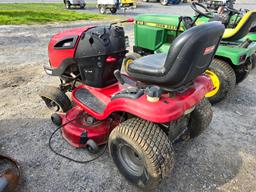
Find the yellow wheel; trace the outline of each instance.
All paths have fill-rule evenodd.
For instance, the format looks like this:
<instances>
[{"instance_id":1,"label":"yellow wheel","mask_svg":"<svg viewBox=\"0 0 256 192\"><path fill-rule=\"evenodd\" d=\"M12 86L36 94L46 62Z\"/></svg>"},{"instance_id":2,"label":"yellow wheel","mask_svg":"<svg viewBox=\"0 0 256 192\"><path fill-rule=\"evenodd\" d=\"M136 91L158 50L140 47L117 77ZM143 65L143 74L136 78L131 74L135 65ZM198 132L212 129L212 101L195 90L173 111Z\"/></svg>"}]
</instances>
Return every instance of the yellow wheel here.
<instances>
[{"instance_id":1,"label":"yellow wheel","mask_svg":"<svg viewBox=\"0 0 256 192\"><path fill-rule=\"evenodd\" d=\"M127 71L128 73L128 67L134 60L130 58L129 58L125 61L124 65L126 73Z\"/></svg>"},{"instance_id":2,"label":"yellow wheel","mask_svg":"<svg viewBox=\"0 0 256 192\"><path fill-rule=\"evenodd\" d=\"M135 60L141 57L142 56L136 53L130 53L132 54L128 54L125 58L123 62L123 68L127 74L128 71L128 66Z\"/></svg>"},{"instance_id":3,"label":"yellow wheel","mask_svg":"<svg viewBox=\"0 0 256 192\"><path fill-rule=\"evenodd\" d=\"M213 90L207 93L206 96L207 97L211 97L215 95L216 95L220 88L220 81L218 77L213 71L207 70L206 70L205 74L210 77L211 80L213 84Z\"/></svg>"},{"instance_id":4,"label":"yellow wheel","mask_svg":"<svg viewBox=\"0 0 256 192\"><path fill-rule=\"evenodd\" d=\"M215 104L223 100L229 96L233 91L235 87L236 83L236 77L235 72L229 63L225 61L218 59L214 58L212 62L208 69L205 73L207 75L211 78L213 85L213 90L207 93L206 96L211 103L211 104Z\"/></svg>"}]
</instances>

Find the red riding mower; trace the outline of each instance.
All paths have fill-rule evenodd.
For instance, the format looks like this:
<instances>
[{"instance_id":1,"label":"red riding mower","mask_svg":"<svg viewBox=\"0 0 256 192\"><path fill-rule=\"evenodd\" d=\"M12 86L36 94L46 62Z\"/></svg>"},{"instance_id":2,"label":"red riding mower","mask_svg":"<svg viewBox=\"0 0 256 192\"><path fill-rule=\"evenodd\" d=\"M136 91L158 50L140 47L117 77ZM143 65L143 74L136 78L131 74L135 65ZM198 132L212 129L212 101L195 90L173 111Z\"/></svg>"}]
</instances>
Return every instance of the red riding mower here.
<instances>
[{"instance_id":1,"label":"red riding mower","mask_svg":"<svg viewBox=\"0 0 256 192\"><path fill-rule=\"evenodd\" d=\"M57 88L48 88L40 94L48 107L57 111L52 116L53 123L61 127L61 132L65 140L75 147L87 147L89 151L94 153L98 152L98 146L108 144L109 151L120 172L132 183L142 188L154 188L173 168L174 161L172 145L173 142L196 137L210 124L212 117L212 112L210 104L204 97L207 92L213 88L210 79L203 74L211 62L224 31L224 26L218 22L211 22L190 29L183 33L175 40L167 54L163 53L146 56L134 61L129 67L127 75L119 73L126 52L126 39L123 27L112 24L108 26L89 26L66 31L53 36L49 45L49 56L50 66L44 66L45 72L49 75L60 77L61 85ZM66 92L71 92L71 102L67 96ZM127 22L133 22L130 18Z\"/></svg>"}]
</instances>

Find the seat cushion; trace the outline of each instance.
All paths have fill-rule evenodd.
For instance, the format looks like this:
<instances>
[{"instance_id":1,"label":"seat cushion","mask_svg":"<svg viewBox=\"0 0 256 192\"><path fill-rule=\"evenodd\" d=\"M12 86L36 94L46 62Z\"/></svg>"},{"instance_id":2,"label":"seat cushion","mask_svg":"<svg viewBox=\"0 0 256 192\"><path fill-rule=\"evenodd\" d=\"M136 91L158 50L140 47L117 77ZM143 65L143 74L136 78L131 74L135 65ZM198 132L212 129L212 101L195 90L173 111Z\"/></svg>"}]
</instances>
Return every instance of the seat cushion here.
<instances>
[{"instance_id":1,"label":"seat cushion","mask_svg":"<svg viewBox=\"0 0 256 192\"><path fill-rule=\"evenodd\" d=\"M238 40L242 38L246 35L247 35L250 30L250 29L256 22L256 11L249 11L244 15L235 28L229 28L225 29L225 31L223 35L223 40L228 41L234 41Z\"/></svg>"},{"instance_id":2,"label":"seat cushion","mask_svg":"<svg viewBox=\"0 0 256 192\"><path fill-rule=\"evenodd\" d=\"M146 75L156 76L160 76L164 74L164 66L167 55L167 53L159 53L151 55L150 55L134 60L128 67L128 72L130 73L134 73Z\"/></svg>"}]
</instances>

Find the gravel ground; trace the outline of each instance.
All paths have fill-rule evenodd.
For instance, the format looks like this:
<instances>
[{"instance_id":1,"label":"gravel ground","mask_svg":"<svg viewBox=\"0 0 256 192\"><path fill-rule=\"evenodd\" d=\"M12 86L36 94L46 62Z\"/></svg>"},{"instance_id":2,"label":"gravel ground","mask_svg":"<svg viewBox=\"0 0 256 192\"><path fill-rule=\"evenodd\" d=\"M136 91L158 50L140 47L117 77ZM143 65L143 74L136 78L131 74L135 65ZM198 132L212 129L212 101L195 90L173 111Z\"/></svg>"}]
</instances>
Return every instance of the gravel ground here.
<instances>
[{"instance_id":1,"label":"gravel ground","mask_svg":"<svg viewBox=\"0 0 256 192\"><path fill-rule=\"evenodd\" d=\"M34 25L30 26L0 26L0 110L0 153L6 154L16 158L21 164L23 171L24 178L22 182L21 192L48 192L58 191L65 192L72 191L76 192L85 191L126 191L133 192L139 190L127 182L119 173L112 161L107 152L97 160L89 164L83 165L70 162L54 155L47 146L50 135L55 128L51 123L49 118L51 114L38 96L38 91L46 85L57 85L57 79L47 76L41 67L47 63L47 45L52 35L64 29L76 27L85 24L85 22L77 22L70 24ZM157 191L187 192L216 191L232 191L255 192L256 186L256 103L256 90L255 86L256 76L256 70L249 75L247 80L238 85L231 98L213 107L214 117L210 127L197 139L175 145L176 157L176 163L172 174L162 182ZM93 158L84 150L75 150L59 137L54 140L56 150L81 160ZM131 40L131 45L133 39L132 26L124 26Z\"/></svg>"}]
</instances>

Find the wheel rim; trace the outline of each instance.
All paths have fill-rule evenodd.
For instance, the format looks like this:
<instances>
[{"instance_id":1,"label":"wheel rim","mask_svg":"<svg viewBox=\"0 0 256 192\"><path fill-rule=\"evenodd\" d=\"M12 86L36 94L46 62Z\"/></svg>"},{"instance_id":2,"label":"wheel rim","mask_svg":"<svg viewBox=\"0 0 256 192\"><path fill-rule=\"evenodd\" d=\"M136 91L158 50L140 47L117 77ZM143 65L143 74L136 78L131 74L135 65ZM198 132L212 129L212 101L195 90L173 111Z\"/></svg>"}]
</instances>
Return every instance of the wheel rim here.
<instances>
[{"instance_id":1,"label":"wheel rim","mask_svg":"<svg viewBox=\"0 0 256 192\"><path fill-rule=\"evenodd\" d=\"M128 72L128 67L134 60L129 58L129 60L128 58L125 62L125 71Z\"/></svg>"},{"instance_id":2,"label":"wheel rim","mask_svg":"<svg viewBox=\"0 0 256 192\"><path fill-rule=\"evenodd\" d=\"M103 15L105 13L105 9L106 8L102 7L101 6L100 11Z\"/></svg>"},{"instance_id":3,"label":"wheel rim","mask_svg":"<svg viewBox=\"0 0 256 192\"><path fill-rule=\"evenodd\" d=\"M217 75L213 71L207 70L206 70L205 74L210 77L211 80L213 85L213 89L205 95L207 96L205 97L211 97L215 95L216 95L220 88L220 81Z\"/></svg>"},{"instance_id":4,"label":"wheel rim","mask_svg":"<svg viewBox=\"0 0 256 192\"><path fill-rule=\"evenodd\" d=\"M121 162L126 171L127 171L131 174L137 176L141 176L143 173L144 168L143 163L143 161L139 154L132 148L129 145L125 144L120 144L118 148L118 155Z\"/></svg>"},{"instance_id":5,"label":"wheel rim","mask_svg":"<svg viewBox=\"0 0 256 192\"><path fill-rule=\"evenodd\" d=\"M161 0L161 2L164 6L165 5L168 3L168 0Z\"/></svg>"}]
</instances>

